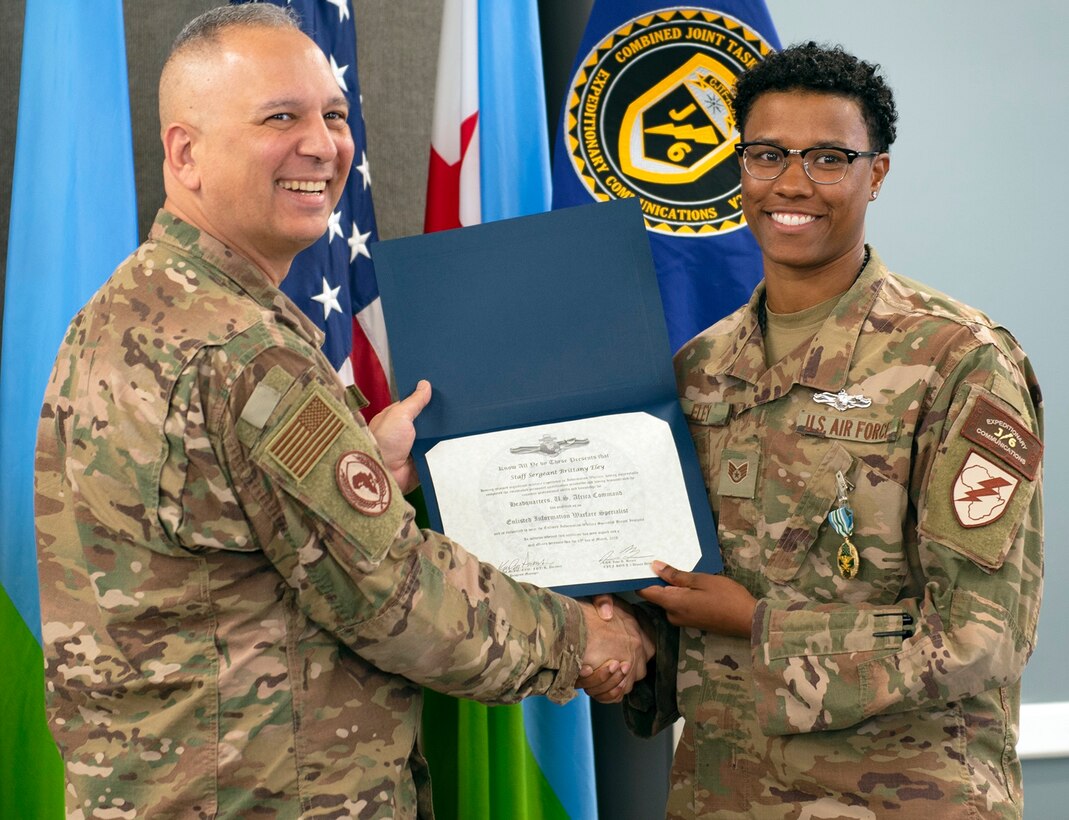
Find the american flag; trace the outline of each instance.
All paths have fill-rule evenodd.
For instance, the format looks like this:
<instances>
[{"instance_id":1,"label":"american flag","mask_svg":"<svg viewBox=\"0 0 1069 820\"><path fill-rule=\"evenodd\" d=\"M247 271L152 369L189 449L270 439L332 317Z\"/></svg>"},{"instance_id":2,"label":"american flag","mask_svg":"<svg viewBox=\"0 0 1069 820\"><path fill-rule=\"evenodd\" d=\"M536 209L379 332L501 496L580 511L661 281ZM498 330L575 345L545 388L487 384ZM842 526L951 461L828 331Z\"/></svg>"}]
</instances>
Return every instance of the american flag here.
<instances>
[{"instance_id":1,"label":"american flag","mask_svg":"<svg viewBox=\"0 0 1069 820\"><path fill-rule=\"evenodd\" d=\"M355 384L370 402L363 412L368 420L391 401L387 375L390 371L386 333L369 245L378 238L372 199L371 178L357 69L355 26L349 0L272 0L276 5L288 5L298 14L302 30L321 47L350 106L349 123L355 145L354 163L345 191L329 221L326 235L297 256L281 288L326 334L323 351L346 384Z\"/></svg>"}]
</instances>

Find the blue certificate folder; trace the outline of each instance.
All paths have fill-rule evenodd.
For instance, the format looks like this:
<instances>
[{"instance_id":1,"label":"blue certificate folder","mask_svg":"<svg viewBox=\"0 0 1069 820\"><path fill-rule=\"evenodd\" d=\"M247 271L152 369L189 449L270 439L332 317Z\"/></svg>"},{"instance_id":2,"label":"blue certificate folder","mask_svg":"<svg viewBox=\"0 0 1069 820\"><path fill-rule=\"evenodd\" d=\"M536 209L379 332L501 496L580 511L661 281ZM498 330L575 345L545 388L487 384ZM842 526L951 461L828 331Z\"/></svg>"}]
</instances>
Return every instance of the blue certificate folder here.
<instances>
[{"instance_id":1,"label":"blue certificate folder","mask_svg":"<svg viewBox=\"0 0 1069 820\"><path fill-rule=\"evenodd\" d=\"M372 247L399 395L408 395L421 377L431 381L434 397L416 421L417 438L413 450L432 526L441 531L441 519L425 453L441 440L485 432L642 410L668 422L675 442L703 557L694 569L715 573L723 569L714 525L696 453L678 399L655 270L638 201L616 200L453 230L378 242ZM572 596L649 586L654 577L649 572L630 580L555 587Z\"/></svg>"}]
</instances>

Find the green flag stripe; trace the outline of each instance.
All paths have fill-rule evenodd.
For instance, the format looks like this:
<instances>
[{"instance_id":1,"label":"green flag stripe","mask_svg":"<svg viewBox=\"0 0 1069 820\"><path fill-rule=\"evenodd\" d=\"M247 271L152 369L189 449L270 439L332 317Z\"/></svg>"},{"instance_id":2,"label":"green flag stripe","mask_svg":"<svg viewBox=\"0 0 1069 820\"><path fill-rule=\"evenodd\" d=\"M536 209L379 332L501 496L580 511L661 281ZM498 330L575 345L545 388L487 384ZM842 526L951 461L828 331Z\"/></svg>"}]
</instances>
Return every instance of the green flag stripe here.
<instances>
[{"instance_id":1,"label":"green flag stripe","mask_svg":"<svg viewBox=\"0 0 1069 820\"><path fill-rule=\"evenodd\" d=\"M61 760L46 723L44 711L43 661L41 648L4 590L0 586L0 641L5 659L0 684L0 810L1 818L25 818L35 820L61 820L64 815L63 776Z\"/></svg>"},{"instance_id":2,"label":"green flag stripe","mask_svg":"<svg viewBox=\"0 0 1069 820\"><path fill-rule=\"evenodd\" d=\"M431 772L435 815L438 820L469 820L474 817L489 820L568 820L565 810L538 765L526 741L521 706L490 707L426 690L423 720L423 747Z\"/></svg>"},{"instance_id":3,"label":"green flag stripe","mask_svg":"<svg viewBox=\"0 0 1069 820\"><path fill-rule=\"evenodd\" d=\"M522 709L520 705L488 707L472 701L455 698L425 689L422 728L422 747L429 766L436 820L569 820L567 813L537 763L526 740ZM418 488L406 497L416 510L416 523L422 527L429 527L422 490Z\"/></svg>"}]
</instances>

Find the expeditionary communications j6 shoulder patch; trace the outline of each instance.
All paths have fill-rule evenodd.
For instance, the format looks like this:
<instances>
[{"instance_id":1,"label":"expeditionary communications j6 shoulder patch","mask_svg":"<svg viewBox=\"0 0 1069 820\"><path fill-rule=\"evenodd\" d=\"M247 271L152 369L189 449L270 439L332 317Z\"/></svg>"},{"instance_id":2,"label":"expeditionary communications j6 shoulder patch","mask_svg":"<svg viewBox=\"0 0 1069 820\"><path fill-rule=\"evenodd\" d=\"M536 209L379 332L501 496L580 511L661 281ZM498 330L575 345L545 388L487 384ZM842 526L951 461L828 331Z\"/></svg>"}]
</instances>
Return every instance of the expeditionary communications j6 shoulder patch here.
<instances>
[{"instance_id":1,"label":"expeditionary communications j6 shoulder patch","mask_svg":"<svg viewBox=\"0 0 1069 820\"><path fill-rule=\"evenodd\" d=\"M955 420L933 462L927 495L918 523L921 534L962 554L989 571L997 570L1003 563L1024 517L1037 485L1042 445L1039 439L981 388L973 386L962 411Z\"/></svg>"},{"instance_id":2,"label":"expeditionary communications j6 shoulder patch","mask_svg":"<svg viewBox=\"0 0 1069 820\"><path fill-rule=\"evenodd\" d=\"M772 48L758 33L730 16L691 7L671 7L627 22L596 45L571 81L565 124L567 144L573 168L593 197L599 200L639 197L648 229L671 235L703 235L734 230L745 224L741 208L740 168L733 148L739 137L727 100L738 75L763 59Z\"/></svg>"},{"instance_id":3,"label":"expeditionary communications j6 shoulder patch","mask_svg":"<svg viewBox=\"0 0 1069 820\"><path fill-rule=\"evenodd\" d=\"M1029 479L1034 481L1040 465L1044 445L1021 421L1013 417L982 396L979 396L962 429L963 436L991 453Z\"/></svg>"}]
</instances>

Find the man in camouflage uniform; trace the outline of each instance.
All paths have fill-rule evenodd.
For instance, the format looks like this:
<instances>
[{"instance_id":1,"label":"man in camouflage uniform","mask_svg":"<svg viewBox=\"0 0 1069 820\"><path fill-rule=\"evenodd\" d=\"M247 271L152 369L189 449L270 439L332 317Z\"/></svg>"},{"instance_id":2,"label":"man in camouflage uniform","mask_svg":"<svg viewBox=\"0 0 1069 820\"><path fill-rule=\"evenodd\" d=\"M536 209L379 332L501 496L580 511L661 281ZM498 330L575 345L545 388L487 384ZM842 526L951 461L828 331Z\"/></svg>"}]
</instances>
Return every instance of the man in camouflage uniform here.
<instances>
[{"instance_id":1,"label":"man in camouflage uniform","mask_svg":"<svg viewBox=\"0 0 1069 820\"><path fill-rule=\"evenodd\" d=\"M1016 754L1021 672L1033 649L1042 588L1041 398L1031 367L1012 335L969 306L889 271L864 241L864 214L886 176L896 115L890 91L871 65L810 43L773 55L739 80L735 103L745 159L742 183L747 220L763 250L765 278L746 305L685 345L675 357L680 394L705 473L726 567L722 577L655 567L670 586L643 591L679 628L677 664L660 655L654 697L644 683L628 696L630 723L643 734L658 730L681 714L687 719L674 764L668 814L672 818L1018 818L1022 811L1021 772Z\"/></svg>"},{"instance_id":2,"label":"man in camouflage uniform","mask_svg":"<svg viewBox=\"0 0 1069 820\"><path fill-rule=\"evenodd\" d=\"M249 5L210 11L183 31L163 72L160 100L167 198L146 242L125 262L72 322L57 359L40 420L36 469L36 510L49 720L65 761L68 816L89 818L240 817L407 818L431 815L426 767L417 747L422 685L485 701L512 702L532 693L567 701L583 663L608 670L584 680L610 696L643 672L645 652L637 633L599 621L588 604L514 582L439 534L419 530L401 492L411 484L412 419L430 398L428 384L365 427L355 389L344 389L319 349L321 334L277 288L296 253L323 234L354 157L345 101L321 52L278 7Z\"/></svg>"}]
</instances>

